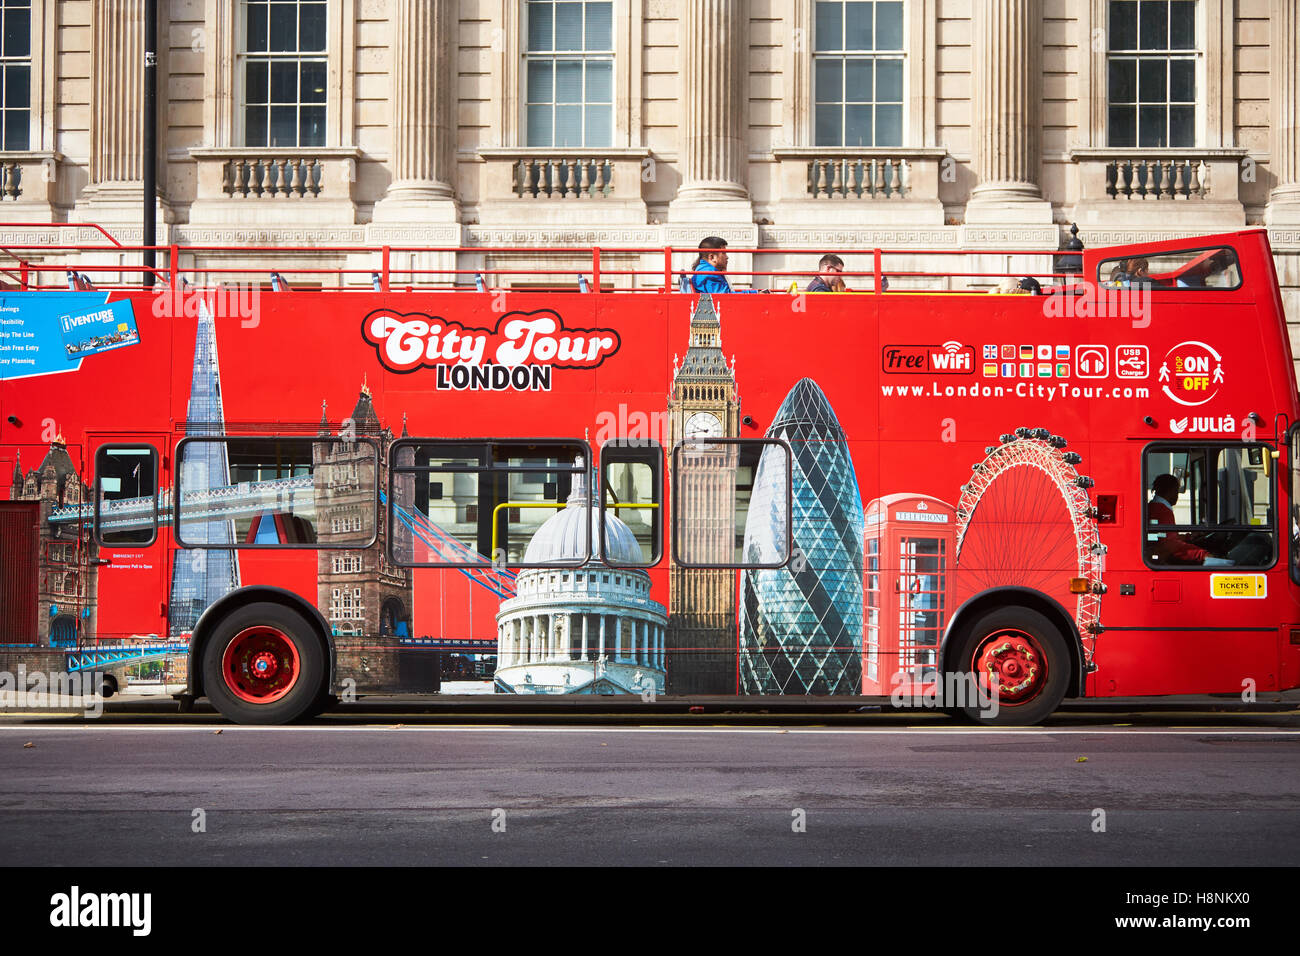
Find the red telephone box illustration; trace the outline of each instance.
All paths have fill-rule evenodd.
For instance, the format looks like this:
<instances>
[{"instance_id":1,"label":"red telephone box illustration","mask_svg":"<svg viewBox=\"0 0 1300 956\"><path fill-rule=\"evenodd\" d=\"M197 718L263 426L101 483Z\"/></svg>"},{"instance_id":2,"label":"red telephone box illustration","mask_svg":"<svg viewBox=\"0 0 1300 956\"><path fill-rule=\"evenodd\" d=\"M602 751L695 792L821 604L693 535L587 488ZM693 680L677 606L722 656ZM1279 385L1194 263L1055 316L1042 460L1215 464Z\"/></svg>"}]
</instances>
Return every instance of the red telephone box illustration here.
<instances>
[{"instance_id":1,"label":"red telephone box illustration","mask_svg":"<svg viewBox=\"0 0 1300 956\"><path fill-rule=\"evenodd\" d=\"M864 544L864 580L863 695L920 694L924 685L935 681L938 675L938 649L951 607L953 559L957 537L954 507L937 498L914 494L894 494L871 501L866 510Z\"/></svg>"}]
</instances>

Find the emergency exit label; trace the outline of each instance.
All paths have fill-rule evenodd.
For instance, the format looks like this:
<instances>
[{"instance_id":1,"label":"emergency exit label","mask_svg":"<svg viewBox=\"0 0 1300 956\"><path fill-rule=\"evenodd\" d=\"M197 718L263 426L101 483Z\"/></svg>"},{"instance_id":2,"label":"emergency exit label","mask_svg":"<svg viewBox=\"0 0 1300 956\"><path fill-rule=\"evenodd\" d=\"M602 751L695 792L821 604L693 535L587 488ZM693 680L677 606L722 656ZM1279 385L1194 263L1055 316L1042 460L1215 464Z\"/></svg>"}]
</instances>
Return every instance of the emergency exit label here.
<instances>
[{"instance_id":1,"label":"emergency exit label","mask_svg":"<svg viewBox=\"0 0 1300 956\"><path fill-rule=\"evenodd\" d=\"M1267 579L1265 575L1257 574L1212 574L1211 579L1211 597L1216 598L1263 598L1267 596Z\"/></svg>"}]
</instances>

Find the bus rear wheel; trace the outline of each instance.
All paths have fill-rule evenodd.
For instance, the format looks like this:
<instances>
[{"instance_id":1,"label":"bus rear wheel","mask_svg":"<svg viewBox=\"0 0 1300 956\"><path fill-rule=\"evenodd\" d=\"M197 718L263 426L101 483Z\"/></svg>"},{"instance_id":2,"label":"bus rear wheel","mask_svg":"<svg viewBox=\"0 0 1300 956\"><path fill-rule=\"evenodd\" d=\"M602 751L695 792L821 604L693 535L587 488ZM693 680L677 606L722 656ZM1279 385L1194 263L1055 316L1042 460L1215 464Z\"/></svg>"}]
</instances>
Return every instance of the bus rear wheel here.
<instances>
[{"instance_id":1,"label":"bus rear wheel","mask_svg":"<svg viewBox=\"0 0 1300 956\"><path fill-rule=\"evenodd\" d=\"M1026 726L1040 723L1056 710L1064 696L1069 674L1068 652L1060 631L1042 614L1024 607L1004 607L990 612L977 619L966 633L956 657L958 669L970 675L978 685L980 700L964 700L960 709L966 717L978 723L995 726Z\"/></svg>"},{"instance_id":2,"label":"bus rear wheel","mask_svg":"<svg viewBox=\"0 0 1300 956\"><path fill-rule=\"evenodd\" d=\"M204 648L202 662L205 693L216 708L233 722L249 724L283 724L307 716L324 692L327 678L325 651L317 634L305 617L282 605L262 602L239 607L218 624Z\"/></svg>"}]
</instances>

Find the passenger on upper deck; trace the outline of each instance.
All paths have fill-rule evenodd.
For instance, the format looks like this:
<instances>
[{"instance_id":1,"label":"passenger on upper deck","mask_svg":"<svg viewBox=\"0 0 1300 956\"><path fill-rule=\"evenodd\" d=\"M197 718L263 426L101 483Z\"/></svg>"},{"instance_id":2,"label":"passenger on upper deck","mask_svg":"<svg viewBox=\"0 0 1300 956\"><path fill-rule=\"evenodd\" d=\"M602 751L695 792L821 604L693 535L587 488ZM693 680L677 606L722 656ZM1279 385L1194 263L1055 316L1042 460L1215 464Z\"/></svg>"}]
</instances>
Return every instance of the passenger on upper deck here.
<instances>
[{"instance_id":1,"label":"passenger on upper deck","mask_svg":"<svg viewBox=\"0 0 1300 956\"><path fill-rule=\"evenodd\" d=\"M698 274L691 277L691 286L697 293L730 293L734 291L752 293L759 290L733 290L725 275L728 261L727 244L726 240L715 236L710 236L702 239L699 245L700 254L691 271L704 274Z\"/></svg>"},{"instance_id":2,"label":"passenger on upper deck","mask_svg":"<svg viewBox=\"0 0 1300 956\"><path fill-rule=\"evenodd\" d=\"M1208 551L1177 532L1169 529L1154 545L1153 559L1158 563L1182 565L1195 565L1209 563L1229 565L1232 561L1215 558ZM1152 481L1152 496L1147 506L1147 520L1149 525L1162 525L1169 526L1177 524L1173 509L1180 495L1180 481L1175 475L1161 474Z\"/></svg>"},{"instance_id":3,"label":"passenger on upper deck","mask_svg":"<svg viewBox=\"0 0 1300 956\"><path fill-rule=\"evenodd\" d=\"M820 292L847 291L841 275L844 268L844 263L840 256L829 253L820 258L818 275L807 285L805 292Z\"/></svg>"}]
</instances>

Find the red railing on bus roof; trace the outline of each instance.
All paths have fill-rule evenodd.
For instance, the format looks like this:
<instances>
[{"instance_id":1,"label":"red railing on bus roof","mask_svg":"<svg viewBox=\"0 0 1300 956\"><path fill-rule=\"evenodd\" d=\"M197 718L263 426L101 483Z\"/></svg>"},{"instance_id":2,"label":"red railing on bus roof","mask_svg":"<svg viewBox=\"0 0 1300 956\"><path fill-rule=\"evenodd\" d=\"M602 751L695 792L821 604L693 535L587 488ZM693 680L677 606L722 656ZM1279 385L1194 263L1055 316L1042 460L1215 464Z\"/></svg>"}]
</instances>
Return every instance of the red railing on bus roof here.
<instances>
[{"instance_id":1,"label":"red railing on bus roof","mask_svg":"<svg viewBox=\"0 0 1300 956\"><path fill-rule=\"evenodd\" d=\"M0 223L1 228L91 228L104 236L109 244L12 244L1 249L16 265L0 272L13 278L22 289L49 288L64 282L48 284L40 280L46 274L65 275L74 285L106 290L147 288L147 277L172 290L202 276L205 285L229 277L271 276L270 268L257 269L241 266L174 267L182 251L187 254L240 252L251 259L282 259L287 256L372 255L378 260L372 265L345 267L291 267L289 283L325 276L338 280L336 285L319 284L322 290L360 290L368 286L382 292L446 289L474 290L479 278L506 276L515 279L539 276L563 285L523 286L528 291L575 291L578 280L590 281L591 292L669 292L677 290L681 278L704 274L694 271L693 259L700 254L697 247L657 246L532 247L526 246L332 246L124 245L103 227L90 223ZM1078 259L1080 253L1058 250L990 249L923 249L887 250L876 248L843 251L841 257L872 257L870 270L844 270L845 280L871 278L872 288L858 291L883 293L889 279L976 279L995 280L1030 276L1045 284L1070 280L1075 274L1052 269L1063 256ZM1048 260L1049 268L1040 270L1012 269L1009 258L1006 271L980 270L927 271L885 268L883 261L888 256L939 256L1014 257L1022 262L1037 258ZM789 280L801 281L817 271L814 264L827 250L823 248L727 248L728 254L753 257L810 256L812 268L768 270L728 268L727 277L771 278L772 292L787 292ZM546 269L526 269L508 265L458 267L460 257L515 254L590 259L590 273L573 274L573 263ZM163 256L165 265L48 262L48 257L87 253L140 254L150 250ZM662 256L661 268L611 268L602 256ZM394 255L454 255L448 266L393 265ZM923 291L929 294L985 292L988 286L953 289L912 285L895 291ZM661 283L613 289L601 288L604 281L625 278L634 283L640 277L656 277ZM692 258L690 266L675 264L676 259ZM361 281L348 283L347 277L356 277ZM94 283L96 275L107 281Z\"/></svg>"}]
</instances>

